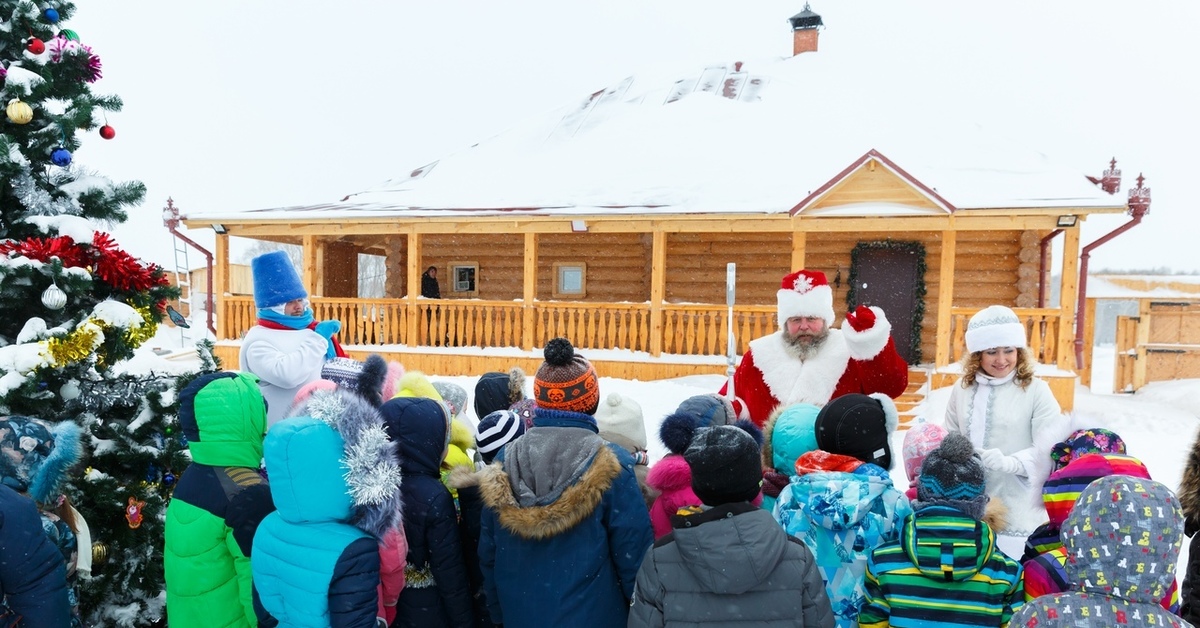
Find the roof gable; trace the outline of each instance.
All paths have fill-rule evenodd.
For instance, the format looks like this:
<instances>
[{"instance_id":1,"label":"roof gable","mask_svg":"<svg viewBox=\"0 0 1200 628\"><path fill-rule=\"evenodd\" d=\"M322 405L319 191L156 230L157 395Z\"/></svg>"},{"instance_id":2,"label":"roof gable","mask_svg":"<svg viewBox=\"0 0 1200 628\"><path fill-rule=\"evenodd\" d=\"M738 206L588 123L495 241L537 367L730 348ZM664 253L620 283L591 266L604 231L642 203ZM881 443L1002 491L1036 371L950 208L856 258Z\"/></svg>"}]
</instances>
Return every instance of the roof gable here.
<instances>
[{"instance_id":1,"label":"roof gable","mask_svg":"<svg viewBox=\"0 0 1200 628\"><path fill-rule=\"evenodd\" d=\"M942 214L955 212L955 207L930 188L901 168L877 150L872 149L809 195L789 211L792 216L801 213L813 215L845 212L856 214L870 213L878 215L880 206L899 207L920 214Z\"/></svg>"}]
</instances>

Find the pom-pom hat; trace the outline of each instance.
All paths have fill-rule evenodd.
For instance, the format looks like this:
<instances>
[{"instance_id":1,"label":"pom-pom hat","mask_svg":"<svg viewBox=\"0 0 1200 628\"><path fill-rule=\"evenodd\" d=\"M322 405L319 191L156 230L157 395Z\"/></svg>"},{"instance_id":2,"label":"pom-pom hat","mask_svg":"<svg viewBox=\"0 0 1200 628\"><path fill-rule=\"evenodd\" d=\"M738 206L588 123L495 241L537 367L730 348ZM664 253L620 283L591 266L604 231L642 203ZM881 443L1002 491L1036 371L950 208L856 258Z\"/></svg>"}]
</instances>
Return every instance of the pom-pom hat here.
<instances>
[{"instance_id":1,"label":"pom-pom hat","mask_svg":"<svg viewBox=\"0 0 1200 628\"><path fill-rule=\"evenodd\" d=\"M929 453L922 464L917 484L918 500L926 504L946 504L957 508L978 521L983 517L988 499L985 493L985 473L980 457L967 437L955 432L947 434L938 448Z\"/></svg>"},{"instance_id":2,"label":"pom-pom hat","mask_svg":"<svg viewBox=\"0 0 1200 628\"><path fill-rule=\"evenodd\" d=\"M822 318L828 327L834 323L833 296L832 291L823 272L802 269L785 276L781 283L781 289L777 292L778 310L778 323L782 328L788 318L812 316Z\"/></svg>"},{"instance_id":3,"label":"pom-pom hat","mask_svg":"<svg viewBox=\"0 0 1200 628\"><path fill-rule=\"evenodd\" d=\"M992 305L978 312L970 318L965 335L965 340L969 354L1001 347L1009 347L1022 348L1026 347L1025 327L1017 316L1010 308L999 305Z\"/></svg>"},{"instance_id":4,"label":"pom-pom hat","mask_svg":"<svg viewBox=\"0 0 1200 628\"><path fill-rule=\"evenodd\" d=\"M544 409L577 412L591 415L596 411L599 401L599 388L597 374L588 360L576 352L568 339L559 337L550 340L544 348L544 356L545 360L536 373L534 383L534 395L537 407Z\"/></svg>"},{"instance_id":5,"label":"pom-pom hat","mask_svg":"<svg viewBox=\"0 0 1200 628\"><path fill-rule=\"evenodd\" d=\"M642 408L637 402L627 396L623 396L615 392L608 395L597 409L594 416L601 436L617 435L626 439L639 449L645 450L647 446L647 439Z\"/></svg>"},{"instance_id":6,"label":"pom-pom hat","mask_svg":"<svg viewBox=\"0 0 1200 628\"><path fill-rule=\"evenodd\" d=\"M285 251L273 251L256 257L251 260L251 271L253 279L253 290L256 307L263 309L282 305L294 300L304 298L308 296L290 259Z\"/></svg>"}]
</instances>

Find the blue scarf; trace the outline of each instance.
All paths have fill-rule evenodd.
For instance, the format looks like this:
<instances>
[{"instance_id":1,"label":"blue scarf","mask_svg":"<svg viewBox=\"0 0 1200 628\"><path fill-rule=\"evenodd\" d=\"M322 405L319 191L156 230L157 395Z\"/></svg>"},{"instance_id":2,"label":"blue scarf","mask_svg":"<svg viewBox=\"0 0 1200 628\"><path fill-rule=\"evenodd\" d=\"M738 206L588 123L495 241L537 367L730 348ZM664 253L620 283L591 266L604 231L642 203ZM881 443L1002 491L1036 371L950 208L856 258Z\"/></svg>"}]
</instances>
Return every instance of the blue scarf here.
<instances>
[{"instance_id":1,"label":"blue scarf","mask_svg":"<svg viewBox=\"0 0 1200 628\"><path fill-rule=\"evenodd\" d=\"M306 308L304 314L297 316L282 314L270 309L258 308L258 318L295 330L310 329L316 322L311 308ZM327 340L326 360L332 359L337 356L336 346L331 336Z\"/></svg>"}]
</instances>

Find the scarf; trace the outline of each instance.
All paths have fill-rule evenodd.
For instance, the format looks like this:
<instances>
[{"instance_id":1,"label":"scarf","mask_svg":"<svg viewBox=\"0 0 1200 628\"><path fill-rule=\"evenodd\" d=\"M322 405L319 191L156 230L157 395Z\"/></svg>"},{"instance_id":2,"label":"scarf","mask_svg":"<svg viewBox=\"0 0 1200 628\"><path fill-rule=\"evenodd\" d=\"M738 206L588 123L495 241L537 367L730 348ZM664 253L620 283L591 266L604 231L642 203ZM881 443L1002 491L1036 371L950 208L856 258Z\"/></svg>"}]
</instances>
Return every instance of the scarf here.
<instances>
[{"instance_id":1,"label":"scarf","mask_svg":"<svg viewBox=\"0 0 1200 628\"><path fill-rule=\"evenodd\" d=\"M306 329L315 330L317 325L311 308L306 309L304 314L297 316L282 314L266 308L258 309L259 317L257 324L269 329L280 330L297 330ZM348 357L335 336L330 336L327 340L328 344L326 354L327 360L337 357Z\"/></svg>"},{"instance_id":2,"label":"scarf","mask_svg":"<svg viewBox=\"0 0 1200 628\"><path fill-rule=\"evenodd\" d=\"M1008 383L1013 380L1016 373L1015 369L1005 376L1000 378L991 377L980 371L976 373L974 397L972 402L969 427L969 438L978 449L985 446L984 440L986 435L987 419L989 413L991 396L995 388Z\"/></svg>"}]
</instances>

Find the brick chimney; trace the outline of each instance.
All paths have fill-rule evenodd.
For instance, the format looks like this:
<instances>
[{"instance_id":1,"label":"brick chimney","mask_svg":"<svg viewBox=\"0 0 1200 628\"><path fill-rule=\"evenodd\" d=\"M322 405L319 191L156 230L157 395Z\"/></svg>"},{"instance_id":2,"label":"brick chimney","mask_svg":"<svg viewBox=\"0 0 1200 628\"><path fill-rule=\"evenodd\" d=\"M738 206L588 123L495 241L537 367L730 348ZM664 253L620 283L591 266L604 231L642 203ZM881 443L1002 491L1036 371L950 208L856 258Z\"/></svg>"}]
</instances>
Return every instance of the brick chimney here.
<instances>
[{"instance_id":1,"label":"brick chimney","mask_svg":"<svg viewBox=\"0 0 1200 628\"><path fill-rule=\"evenodd\" d=\"M810 9L806 2L803 11L789 18L793 31L793 56L806 52L816 52L818 48L818 30L823 24L822 18Z\"/></svg>"}]
</instances>

